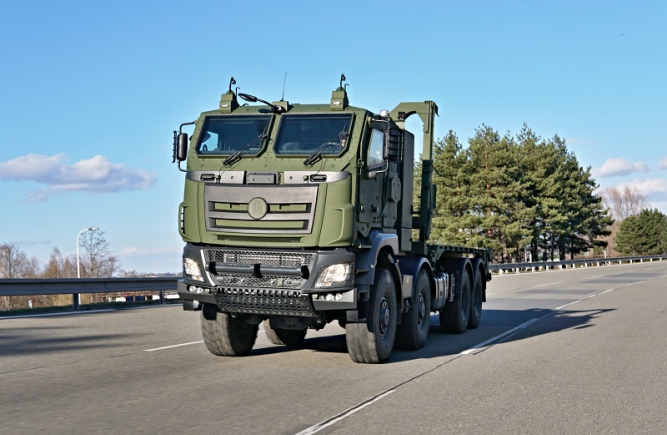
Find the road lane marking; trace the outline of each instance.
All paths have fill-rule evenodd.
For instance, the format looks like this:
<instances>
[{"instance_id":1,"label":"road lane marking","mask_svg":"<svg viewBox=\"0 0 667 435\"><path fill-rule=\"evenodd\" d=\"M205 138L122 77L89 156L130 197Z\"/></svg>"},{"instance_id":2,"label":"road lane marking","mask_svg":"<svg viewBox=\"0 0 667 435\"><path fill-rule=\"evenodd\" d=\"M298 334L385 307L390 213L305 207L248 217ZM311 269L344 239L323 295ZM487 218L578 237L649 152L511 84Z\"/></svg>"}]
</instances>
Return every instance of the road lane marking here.
<instances>
[{"instance_id":1,"label":"road lane marking","mask_svg":"<svg viewBox=\"0 0 667 435\"><path fill-rule=\"evenodd\" d=\"M556 282L543 284L539 285L532 286L532 288L534 288L546 286L550 285L559 284L564 282L566 281L559 281L561 282Z\"/></svg>"},{"instance_id":2,"label":"road lane marking","mask_svg":"<svg viewBox=\"0 0 667 435\"><path fill-rule=\"evenodd\" d=\"M505 337L528 327L545 317L545 316L538 318L534 318L496 336L491 338L468 349L459 353L459 355L467 355L472 353L479 349L495 342ZM546 314L551 315L552 313Z\"/></svg>"},{"instance_id":3,"label":"road lane marking","mask_svg":"<svg viewBox=\"0 0 667 435\"><path fill-rule=\"evenodd\" d=\"M149 352L162 350L174 348L184 346L203 343L203 339L199 341L191 342L162 347L144 350L144 351Z\"/></svg>"},{"instance_id":4,"label":"road lane marking","mask_svg":"<svg viewBox=\"0 0 667 435\"><path fill-rule=\"evenodd\" d=\"M393 389L374 396L361 403L354 406L322 422L308 428L296 434L297 435L311 435L316 433L344 419L366 407L382 399L395 391L394 389Z\"/></svg>"},{"instance_id":5,"label":"road lane marking","mask_svg":"<svg viewBox=\"0 0 667 435\"><path fill-rule=\"evenodd\" d=\"M540 317L529 320L513 328L487 340L459 353L459 355L468 355L482 348L492 344L497 344L522 330L547 317L550 316L567 307L578 303L585 300L616 290L613 288L602 292L589 295L583 299L579 299L569 303L559 306L552 311Z\"/></svg>"}]
</instances>

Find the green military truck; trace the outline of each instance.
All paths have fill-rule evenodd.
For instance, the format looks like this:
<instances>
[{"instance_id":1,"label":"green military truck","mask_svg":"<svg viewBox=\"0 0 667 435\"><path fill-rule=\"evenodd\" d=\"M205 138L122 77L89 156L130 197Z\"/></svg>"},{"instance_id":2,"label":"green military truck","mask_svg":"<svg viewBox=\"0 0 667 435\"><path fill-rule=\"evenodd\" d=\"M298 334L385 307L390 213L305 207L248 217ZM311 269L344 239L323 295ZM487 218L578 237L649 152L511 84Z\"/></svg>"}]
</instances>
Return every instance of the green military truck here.
<instances>
[{"instance_id":1,"label":"green military truck","mask_svg":"<svg viewBox=\"0 0 667 435\"><path fill-rule=\"evenodd\" d=\"M343 75L328 104L291 104L283 100L271 103L233 89L234 78L216 110L202 113L196 121L183 124L174 134L174 160L185 174L184 198L178 212L178 227L185 244L183 255L183 279L177 287L185 310L201 312L201 325L205 345L214 355L233 356L249 354L255 342L262 321L267 338L276 345L301 346L308 329L318 329L335 320L345 329L348 353L355 363L380 363L388 360L394 346L414 350L424 346L429 330L431 313L439 313L441 329L449 333L461 333L480 324L491 255L489 249L427 244L435 201L435 187L431 184L434 117L438 110L435 102L401 103L390 112L376 114L349 104ZM415 113L422 119L424 132L420 199L413 205L414 173L414 136L404 128L406 120ZM191 138L182 130L185 125L195 125Z\"/></svg>"}]
</instances>

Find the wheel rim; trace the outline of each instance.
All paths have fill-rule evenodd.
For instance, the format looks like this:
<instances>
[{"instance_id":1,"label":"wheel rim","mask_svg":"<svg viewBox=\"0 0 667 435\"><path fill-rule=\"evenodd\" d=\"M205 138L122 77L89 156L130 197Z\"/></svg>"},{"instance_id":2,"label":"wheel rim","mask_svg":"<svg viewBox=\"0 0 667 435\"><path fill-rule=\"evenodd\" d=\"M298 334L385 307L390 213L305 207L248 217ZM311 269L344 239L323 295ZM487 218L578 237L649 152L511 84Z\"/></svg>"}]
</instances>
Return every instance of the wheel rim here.
<instances>
[{"instance_id":1,"label":"wheel rim","mask_svg":"<svg viewBox=\"0 0 667 435\"><path fill-rule=\"evenodd\" d=\"M384 339L388 331L391 319L391 314L389 304L387 298L383 296L380 306L379 325L380 333L383 339Z\"/></svg>"},{"instance_id":2,"label":"wheel rim","mask_svg":"<svg viewBox=\"0 0 667 435\"><path fill-rule=\"evenodd\" d=\"M467 319L468 317L470 305L469 306L470 296L470 291L467 292L462 290L462 294L461 298L462 304L461 308L462 316L463 319Z\"/></svg>"},{"instance_id":3,"label":"wheel rim","mask_svg":"<svg viewBox=\"0 0 667 435\"><path fill-rule=\"evenodd\" d=\"M418 317L417 322L420 327L423 323L426 316L426 304L425 299L423 293L419 294L418 304L417 309L418 307Z\"/></svg>"}]
</instances>

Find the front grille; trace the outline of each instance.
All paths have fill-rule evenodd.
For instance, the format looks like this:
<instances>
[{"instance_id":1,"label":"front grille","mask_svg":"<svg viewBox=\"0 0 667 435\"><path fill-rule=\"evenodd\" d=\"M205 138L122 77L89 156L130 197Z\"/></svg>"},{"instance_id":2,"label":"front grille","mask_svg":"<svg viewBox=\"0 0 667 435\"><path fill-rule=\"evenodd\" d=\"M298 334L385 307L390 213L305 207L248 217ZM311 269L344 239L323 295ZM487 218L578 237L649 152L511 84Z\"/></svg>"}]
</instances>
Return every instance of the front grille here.
<instances>
[{"instance_id":1,"label":"front grille","mask_svg":"<svg viewBox=\"0 0 667 435\"><path fill-rule=\"evenodd\" d=\"M248 266L259 264L265 267L283 267L287 269L298 269L305 265L311 268L314 264L316 253L296 252L260 251L234 250L225 250L207 249L204 254L207 262L227 265L242 266ZM307 279L297 276L270 275L259 277L249 274L231 274L212 275L218 286L243 287L291 289L300 289L305 283Z\"/></svg>"},{"instance_id":2,"label":"front grille","mask_svg":"<svg viewBox=\"0 0 667 435\"><path fill-rule=\"evenodd\" d=\"M316 317L311 303L309 297L300 291L256 289L225 287L218 287L216 297L218 305L223 312L236 313L307 317Z\"/></svg>"},{"instance_id":3,"label":"front grille","mask_svg":"<svg viewBox=\"0 0 667 435\"><path fill-rule=\"evenodd\" d=\"M214 184L209 183L204 186L204 198L206 205L204 211L207 231L243 234L264 234L277 235L310 234L312 231L318 192L318 185L269 185L265 186L251 185L236 185Z\"/></svg>"},{"instance_id":4,"label":"front grille","mask_svg":"<svg viewBox=\"0 0 667 435\"><path fill-rule=\"evenodd\" d=\"M218 285L250 287L298 289L306 282L303 278L297 277L270 276L258 278L252 275L230 274L223 275L216 275L215 277Z\"/></svg>"},{"instance_id":5,"label":"front grille","mask_svg":"<svg viewBox=\"0 0 667 435\"><path fill-rule=\"evenodd\" d=\"M312 264L315 254L313 253L287 252L259 251L222 250L206 250L206 257L208 262L214 262L229 265L249 265L260 264L264 266L298 268L305 264L309 266Z\"/></svg>"}]
</instances>

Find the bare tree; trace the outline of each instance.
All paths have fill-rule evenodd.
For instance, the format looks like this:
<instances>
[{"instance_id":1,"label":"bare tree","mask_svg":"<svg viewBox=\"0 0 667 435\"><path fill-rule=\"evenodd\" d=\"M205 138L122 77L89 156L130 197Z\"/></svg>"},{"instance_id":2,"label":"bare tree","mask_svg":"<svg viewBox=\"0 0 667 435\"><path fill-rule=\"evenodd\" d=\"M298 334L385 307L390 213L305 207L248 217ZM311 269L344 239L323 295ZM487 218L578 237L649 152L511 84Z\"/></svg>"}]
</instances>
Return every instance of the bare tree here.
<instances>
[{"instance_id":1,"label":"bare tree","mask_svg":"<svg viewBox=\"0 0 667 435\"><path fill-rule=\"evenodd\" d=\"M36 257L28 258L26 254L16 244L8 243L3 243L0 247L0 278L33 278L38 276L40 267Z\"/></svg>"},{"instance_id":2,"label":"bare tree","mask_svg":"<svg viewBox=\"0 0 667 435\"><path fill-rule=\"evenodd\" d=\"M54 247L50 255L49 259L44 268L42 275L43 278L71 278L76 277L76 260L73 255L67 256L63 256L58 248Z\"/></svg>"},{"instance_id":3,"label":"bare tree","mask_svg":"<svg viewBox=\"0 0 667 435\"><path fill-rule=\"evenodd\" d=\"M117 256L110 254L109 245L104 236L105 231L90 231L85 233L81 244L85 250L84 258L81 259L82 273L82 277L98 278L107 277L111 277L119 270L120 266Z\"/></svg>"},{"instance_id":4,"label":"bare tree","mask_svg":"<svg viewBox=\"0 0 667 435\"><path fill-rule=\"evenodd\" d=\"M0 247L0 278L12 279L23 278L34 278L38 276L40 267L36 257L28 258L26 254L15 244L5 242ZM15 308L17 298L21 298L26 299L26 297L8 296L2 296L0 299L0 310L7 310Z\"/></svg>"},{"instance_id":5,"label":"bare tree","mask_svg":"<svg viewBox=\"0 0 667 435\"><path fill-rule=\"evenodd\" d=\"M639 192L637 188L626 186L622 190L616 187L609 188L601 194L605 205L611 212L616 222L620 222L630 216L637 215L643 210L651 207L647 197Z\"/></svg>"}]
</instances>

